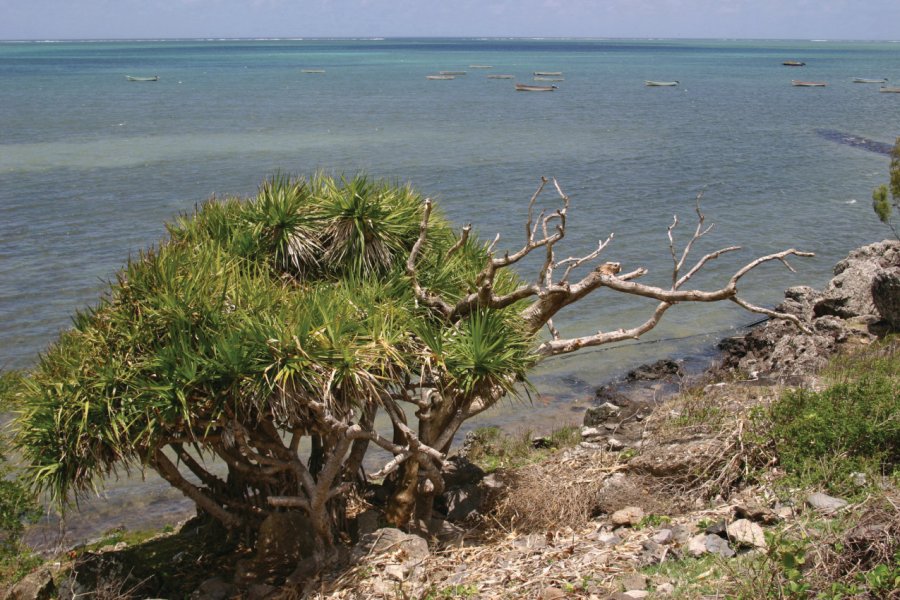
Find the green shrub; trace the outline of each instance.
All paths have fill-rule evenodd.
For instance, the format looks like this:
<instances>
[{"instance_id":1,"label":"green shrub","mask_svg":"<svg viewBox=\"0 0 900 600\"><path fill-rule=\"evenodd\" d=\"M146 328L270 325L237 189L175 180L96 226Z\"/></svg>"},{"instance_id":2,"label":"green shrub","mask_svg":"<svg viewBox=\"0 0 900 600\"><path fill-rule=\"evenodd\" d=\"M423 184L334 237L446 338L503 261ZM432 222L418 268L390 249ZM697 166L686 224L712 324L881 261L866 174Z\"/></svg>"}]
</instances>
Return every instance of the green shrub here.
<instances>
[{"instance_id":1,"label":"green shrub","mask_svg":"<svg viewBox=\"0 0 900 600\"><path fill-rule=\"evenodd\" d=\"M893 475L900 462L900 385L886 369L868 374L859 374L855 380L846 379L820 392L793 390L787 392L769 408L756 416L769 431L779 463L789 475L809 485L823 485L835 493L851 494L854 490L850 475L854 472Z\"/></svg>"}]
</instances>

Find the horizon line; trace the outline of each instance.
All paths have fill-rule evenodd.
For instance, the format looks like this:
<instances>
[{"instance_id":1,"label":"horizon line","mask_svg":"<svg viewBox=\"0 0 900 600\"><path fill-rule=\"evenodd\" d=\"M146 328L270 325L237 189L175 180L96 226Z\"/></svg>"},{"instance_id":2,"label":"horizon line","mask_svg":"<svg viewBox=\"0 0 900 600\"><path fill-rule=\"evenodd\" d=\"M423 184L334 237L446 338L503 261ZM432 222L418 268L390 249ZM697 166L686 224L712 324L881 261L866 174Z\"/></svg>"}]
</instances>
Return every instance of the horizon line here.
<instances>
[{"instance_id":1,"label":"horizon line","mask_svg":"<svg viewBox=\"0 0 900 600\"><path fill-rule=\"evenodd\" d=\"M126 42L231 41L377 41L400 40L496 40L559 41L602 41L607 40L630 41L751 41L804 42L871 42L900 43L900 40L887 38L834 38L722 37L612 36L483 36L476 35L458 36L366 36L252 36L240 37L218 36L181 37L63 38L0 38L0 43L81 43Z\"/></svg>"}]
</instances>

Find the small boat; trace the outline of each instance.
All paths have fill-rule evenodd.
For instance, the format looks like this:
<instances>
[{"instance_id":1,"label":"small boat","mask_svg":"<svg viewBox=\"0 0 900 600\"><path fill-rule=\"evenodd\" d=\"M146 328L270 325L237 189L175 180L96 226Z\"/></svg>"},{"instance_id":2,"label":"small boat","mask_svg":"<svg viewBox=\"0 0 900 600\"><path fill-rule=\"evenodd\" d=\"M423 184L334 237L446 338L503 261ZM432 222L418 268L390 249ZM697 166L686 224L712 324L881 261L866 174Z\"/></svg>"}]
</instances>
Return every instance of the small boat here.
<instances>
[{"instance_id":1,"label":"small boat","mask_svg":"<svg viewBox=\"0 0 900 600\"><path fill-rule=\"evenodd\" d=\"M533 71L533 76L548 76L546 77L562 76L563 72L557 72L539 71L535 71L534 73Z\"/></svg>"},{"instance_id":2,"label":"small boat","mask_svg":"<svg viewBox=\"0 0 900 600\"><path fill-rule=\"evenodd\" d=\"M645 83L646 86L655 87L671 87L678 86L680 82L676 80L674 81L658 81L646 80Z\"/></svg>"},{"instance_id":3,"label":"small boat","mask_svg":"<svg viewBox=\"0 0 900 600\"><path fill-rule=\"evenodd\" d=\"M852 83L876 84L887 84L887 78L877 79L854 78Z\"/></svg>"},{"instance_id":4,"label":"small boat","mask_svg":"<svg viewBox=\"0 0 900 600\"><path fill-rule=\"evenodd\" d=\"M791 83L793 86L800 87L826 87L827 83L823 82L802 81L796 80L792 80Z\"/></svg>"},{"instance_id":5,"label":"small boat","mask_svg":"<svg viewBox=\"0 0 900 600\"><path fill-rule=\"evenodd\" d=\"M439 74L442 75L455 76L466 75L466 71L439 71Z\"/></svg>"},{"instance_id":6,"label":"small boat","mask_svg":"<svg viewBox=\"0 0 900 600\"><path fill-rule=\"evenodd\" d=\"M535 81L539 81L558 82L564 81L564 78L560 77L546 77L537 76L533 77L534 82Z\"/></svg>"},{"instance_id":7,"label":"small boat","mask_svg":"<svg viewBox=\"0 0 900 600\"><path fill-rule=\"evenodd\" d=\"M486 76L489 79L514 79L513 75L500 74L492 75L494 74Z\"/></svg>"},{"instance_id":8,"label":"small boat","mask_svg":"<svg viewBox=\"0 0 900 600\"><path fill-rule=\"evenodd\" d=\"M530 85L526 84L519 84L518 82L515 86L516 91L537 92L547 92L556 90L557 86L553 85L547 86Z\"/></svg>"},{"instance_id":9,"label":"small boat","mask_svg":"<svg viewBox=\"0 0 900 600\"><path fill-rule=\"evenodd\" d=\"M882 86L879 90L880 92L885 93L900 93L900 87Z\"/></svg>"},{"instance_id":10,"label":"small boat","mask_svg":"<svg viewBox=\"0 0 900 600\"><path fill-rule=\"evenodd\" d=\"M781 63L785 66L794 67L801 67L806 65L806 62L788 60Z\"/></svg>"},{"instance_id":11,"label":"small boat","mask_svg":"<svg viewBox=\"0 0 900 600\"><path fill-rule=\"evenodd\" d=\"M490 69L494 67L491 65L469 65L469 68L474 69Z\"/></svg>"},{"instance_id":12,"label":"small boat","mask_svg":"<svg viewBox=\"0 0 900 600\"><path fill-rule=\"evenodd\" d=\"M426 79L431 80L454 80L455 76L451 75L441 74L439 75L428 75L427 74Z\"/></svg>"},{"instance_id":13,"label":"small boat","mask_svg":"<svg viewBox=\"0 0 900 600\"><path fill-rule=\"evenodd\" d=\"M302 69L301 72L307 74L324 74L326 71L323 69Z\"/></svg>"},{"instance_id":14,"label":"small boat","mask_svg":"<svg viewBox=\"0 0 900 600\"><path fill-rule=\"evenodd\" d=\"M160 80L158 75L146 77L140 77L130 76L126 75L126 79L129 81L142 82L155 82Z\"/></svg>"}]
</instances>

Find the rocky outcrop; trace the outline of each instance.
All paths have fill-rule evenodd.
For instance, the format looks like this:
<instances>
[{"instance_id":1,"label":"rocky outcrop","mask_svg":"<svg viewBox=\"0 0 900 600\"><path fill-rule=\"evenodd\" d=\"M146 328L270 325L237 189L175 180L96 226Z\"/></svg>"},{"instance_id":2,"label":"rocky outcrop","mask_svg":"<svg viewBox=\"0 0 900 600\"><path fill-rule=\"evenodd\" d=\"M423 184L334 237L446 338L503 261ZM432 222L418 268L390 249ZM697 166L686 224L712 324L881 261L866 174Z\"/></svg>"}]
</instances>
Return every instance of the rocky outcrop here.
<instances>
[{"instance_id":1,"label":"rocky outcrop","mask_svg":"<svg viewBox=\"0 0 900 600\"><path fill-rule=\"evenodd\" d=\"M873 278L872 293L873 304L889 327L894 331L900 331L900 268L882 270Z\"/></svg>"},{"instance_id":2,"label":"rocky outcrop","mask_svg":"<svg viewBox=\"0 0 900 600\"><path fill-rule=\"evenodd\" d=\"M48 600L55 595L56 589L51 573L47 568L43 568L29 574L11 588L4 597L4 600Z\"/></svg>"},{"instance_id":3,"label":"rocky outcrop","mask_svg":"<svg viewBox=\"0 0 900 600\"><path fill-rule=\"evenodd\" d=\"M742 371L752 377L761 376L786 377L807 375L825 367L829 357L847 345L870 342L878 332L897 325L900 283L897 278L900 271L900 241L884 241L856 249L834 267L834 276L822 292L803 285L785 291L785 300L776 310L797 316L810 332L805 333L791 323L783 321L769 321L743 335L724 340L719 346L725 353L723 366Z\"/></svg>"}]
</instances>

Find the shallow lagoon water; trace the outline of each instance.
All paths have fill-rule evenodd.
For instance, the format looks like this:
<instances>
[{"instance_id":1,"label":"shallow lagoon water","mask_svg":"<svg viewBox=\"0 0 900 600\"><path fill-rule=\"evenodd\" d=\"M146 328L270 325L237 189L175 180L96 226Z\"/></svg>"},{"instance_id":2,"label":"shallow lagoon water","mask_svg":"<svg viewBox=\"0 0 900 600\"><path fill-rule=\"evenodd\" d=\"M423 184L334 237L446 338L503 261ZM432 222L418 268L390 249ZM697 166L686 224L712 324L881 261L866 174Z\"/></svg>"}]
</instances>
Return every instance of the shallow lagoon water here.
<instances>
[{"instance_id":1,"label":"shallow lagoon water","mask_svg":"<svg viewBox=\"0 0 900 600\"><path fill-rule=\"evenodd\" d=\"M678 240L692 232L695 196L703 191L703 210L717 225L696 253L739 242L746 251L723 257L695 284L715 286L751 257L790 247L816 251L817 258L792 261L798 274L770 264L745 280L741 291L753 302L773 306L790 284L823 285L833 264L854 247L889 236L870 210L871 189L887 180L886 156L819 136L821 129L843 132L888 144L899 134L900 98L851 81L853 77L900 79L900 45L887 43L588 40L403 40L213 41L38 43L0 43L0 368L26 368L68 323L72 312L93 302L124 258L164 236L163 222L211 196L250 195L267 175L280 171L305 175L319 169L339 174L360 172L412 184L461 225L471 221L484 239L501 232L501 249L519 246L525 209L541 175L556 177L572 199L569 236L562 255L585 254L612 231L616 237L603 259L622 262L624 269L649 266L648 283L666 284L670 262L665 229L676 212L681 219ZM646 340L668 340L547 361L534 374L539 396L529 405L503 403L483 419L516 429L561 420L598 385L647 359L706 353L717 338L755 318L735 308L717 305L674 309ZM600 293L565 312L556 322L565 335L578 335L640 322L650 304ZM110 484L110 500L81 513L143 514L164 520L166 509L132 479ZM538 71L563 71L558 91L542 94L515 93L512 85ZM442 70L469 71L453 81L428 81L425 76ZM827 88L793 88L790 79L828 80ZM646 88L644 79L680 80L678 88ZM155 75L158 83L128 82L125 75ZM515 81L486 79L491 72L516 74ZM120 511L133 500L159 507ZM97 529L73 519L79 537ZM788 58L807 62L797 70L780 65ZM494 65L490 70L470 70L471 64Z\"/></svg>"}]
</instances>

